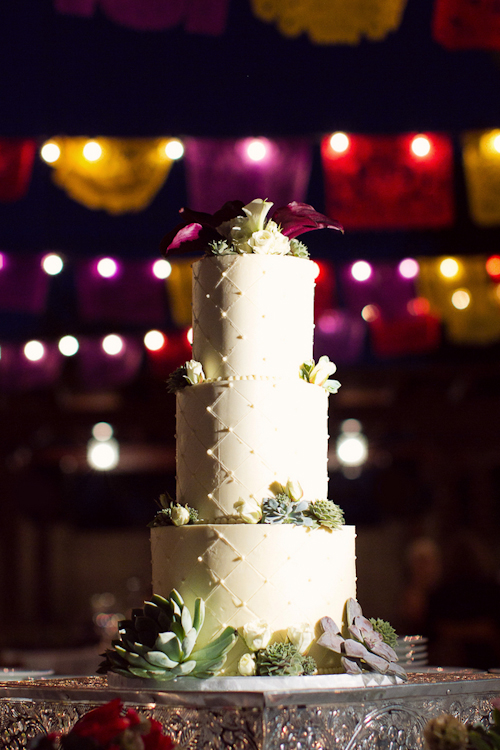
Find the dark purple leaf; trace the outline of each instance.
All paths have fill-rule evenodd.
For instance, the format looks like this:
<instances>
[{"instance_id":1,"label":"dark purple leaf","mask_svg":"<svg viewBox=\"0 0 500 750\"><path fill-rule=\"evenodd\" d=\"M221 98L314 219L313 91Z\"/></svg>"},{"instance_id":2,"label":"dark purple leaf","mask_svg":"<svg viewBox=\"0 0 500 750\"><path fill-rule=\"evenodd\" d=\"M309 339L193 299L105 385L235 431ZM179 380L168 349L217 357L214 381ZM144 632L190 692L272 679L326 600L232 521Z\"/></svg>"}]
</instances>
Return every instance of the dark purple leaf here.
<instances>
[{"instance_id":1,"label":"dark purple leaf","mask_svg":"<svg viewBox=\"0 0 500 750\"><path fill-rule=\"evenodd\" d=\"M362 611L360 606L358 602L353 598L347 599L346 605L347 621L349 626L354 623L354 618L362 615Z\"/></svg>"},{"instance_id":2,"label":"dark purple leaf","mask_svg":"<svg viewBox=\"0 0 500 750\"><path fill-rule=\"evenodd\" d=\"M294 201L284 206L276 209L271 217L281 228L282 233L289 238L294 238L306 232L318 229L330 228L344 232L340 223L316 211L313 207L307 204Z\"/></svg>"},{"instance_id":3,"label":"dark purple leaf","mask_svg":"<svg viewBox=\"0 0 500 750\"><path fill-rule=\"evenodd\" d=\"M175 229L165 235L160 244L160 249L163 255L178 255L190 253L202 254L206 252L207 247L210 242L221 238L215 230L197 223L187 225L183 224L178 225Z\"/></svg>"},{"instance_id":4,"label":"dark purple leaf","mask_svg":"<svg viewBox=\"0 0 500 750\"><path fill-rule=\"evenodd\" d=\"M351 639L347 639L344 641L343 650L347 657L361 658L367 660L369 653L363 644Z\"/></svg>"},{"instance_id":5,"label":"dark purple leaf","mask_svg":"<svg viewBox=\"0 0 500 750\"><path fill-rule=\"evenodd\" d=\"M382 674L386 673L389 667L389 662L382 658L371 653L367 651L367 656L363 657L366 662L373 670Z\"/></svg>"},{"instance_id":6,"label":"dark purple leaf","mask_svg":"<svg viewBox=\"0 0 500 750\"><path fill-rule=\"evenodd\" d=\"M341 662L347 674L355 675L362 674L362 670L358 663L352 660L345 657L341 657Z\"/></svg>"},{"instance_id":7,"label":"dark purple leaf","mask_svg":"<svg viewBox=\"0 0 500 750\"><path fill-rule=\"evenodd\" d=\"M398 676L404 680L408 679L407 673L401 665L394 663L390 663L387 670L387 674L392 674Z\"/></svg>"},{"instance_id":8,"label":"dark purple leaf","mask_svg":"<svg viewBox=\"0 0 500 750\"><path fill-rule=\"evenodd\" d=\"M245 204L241 201L229 201L224 204L222 208L217 211L213 214L209 214L204 212L198 212L188 208L181 208L180 213L185 224L199 223L204 226L211 227L215 229L223 223L236 217L245 215L242 209Z\"/></svg>"},{"instance_id":9,"label":"dark purple leaf","mask_svg":"<svg viewBox=\"0 0 500 750\"><path fill-rule=\"evenodd\" d=\"M388 644L382 642L370 647L373 653L388 660L392 662L398 662L398 657L396 653Z\"/></svg>"}]
</instances>

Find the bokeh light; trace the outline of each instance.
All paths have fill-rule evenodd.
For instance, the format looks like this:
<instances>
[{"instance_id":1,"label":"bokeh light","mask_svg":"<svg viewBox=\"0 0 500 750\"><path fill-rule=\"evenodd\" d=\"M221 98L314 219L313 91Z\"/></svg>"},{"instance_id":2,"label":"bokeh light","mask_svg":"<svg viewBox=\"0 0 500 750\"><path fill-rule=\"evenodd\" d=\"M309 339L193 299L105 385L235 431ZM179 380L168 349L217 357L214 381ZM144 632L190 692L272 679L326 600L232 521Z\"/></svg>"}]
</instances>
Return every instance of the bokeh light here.
<instances>
[{"instance_id":1,"label":"bokeh light","mask_svg":"<svg viewBox=\"0 0 500 750\"><path fill-rule=\"evenodd\" d=\"M429 140L425 135L419 135L414 137L411 143L410 147L414 155L419 157L423 157L427 156L430 152L431 148L431 144Z\"/></svg>"},{"instance_id":2,"label":"bokeh light","mask_svg":"<svg viewBox=\"0 0 500 750\"><path fill-rule=\"evenodd\" d=\"M40 151L40 155L43 160L47 163L53 163L57 161L61 155L61 151L59 146L55 142L51 141L46 141L48 142L44 143Z\"/></svg>"},{"instance_id":3,"label":"bokeh light","mask_svg":"<svg viewBox=\"0 0 500 750\"><path fill-rule=\"evenodd\" d=\"M430 311L430 303L428 299L424 297L418 297L412 299L408 301L407 305L407 309L410 314L415 316L428 314Z\"/></svg>"},{"instance_id":4,"label":"bokeh light","mask_svg":"<svg viewBox=\"0 0 500 750\"><path fill-rule=\"evenodd\" d=\"M161 349L165 345L166 341L165 337L163 333L157 330L151 330L145 334L144 339L144 343L146 348L151 351L157 351Z\"/></svg>"},{"instance_id":5,"label":"bokeh light","mask_svg":"<svg viewBox=\"0 0 500 750\"><path fill-rule=\"evenodd\" d=\"M34 362L40 360L44 357L45 353L45 349L43 345L40 341L35 340L31 340L25 344L24 349L24 354L27 359Z\"/></svg>"},{"instance_id":6,"label":"bokeh light","mask_svg":"<svg viewBox=\"0 0 500 750\"><path fill-rule=\"evenodd\" d=\"M246 146L247 155L249 159L256 162L261 161L266 157L268 150L266 143L260 139L254 139L248 143L247 148Z\"/></svg>"},{"instance_id":7,"label":"bokeh light","mask_svg":"<svg viewBox=\"0 0 500 750\"><path fill-rule=\"evenodd\" d=\"M97 270L100 275L104 278L111 278L116 274L118 270L118 266L115 260L107 257L102 259L98 261L97 266Z\"/></svg>"},{"instance_id":8,"label":"bokeh light","mask_svg":"<svg viewBox=\"0 0 500 750\"><path fill-rule=\"evenodd\" d=\"M378 306L373 304L368 305L364 306L361 312L361 317L367 322L372 322L376 320L380 317L380 310Z\"/></svg>"},{"instance_id":9,"label":"bokeh light","mask_svg":"<svg viewBox=\"0 0 500 750\"><path fill-rule=\"evenodd\" d=\"M59 351L65 356L73 356L78 352L79 348L79 343L76 337L69 335L65 335L59 340L58 345Z\"/></svg>"},{"instance_id":10,"label":"bokeh light","mask_svg":"<svg viewBox=\"0 0 500 750\"><path fill-rule=\"evenodd\" d=\"M109 355L114 356L120 353L123 349L124 343L122 338L116 334L109 334L103 339L102 343L102 347L105 352Z\"/></svg>"},{"instance_id":11,"label":"bokeh light","mask_svg":"<svg viewBox=\"0 0 500 750\"><path fill-rule=\"evenodd\" d=\"M337 153L344 153L348 149L350 142L348 137L345 133L341 132L335 132L330 138L330 146L333 151Z\"/></svg>"},{"instance_id":12,"label":"bokeh light","mask_svg":"<svg viewBox=\"0 0 500 750\"><path fill-rule=\"evenodd\" d=\"M457 261L453 258L447 258L442 260L439 267L440 273L445 277L450 279L456 277L459 273L460 267Z\"/></svg>"},{"instance_id":13,"label":"bokeh light","mask_svg":"<svg viewBox=\"0 0 500 750\"><path fill-rule=\"evenodd\" d=\"M486 262L486 270L490 277L496 280L500 278L500 256L495 255L489 257Z\"/></svg>"},{"instance_id":14,"label":"bokeh light","mask_svg":"<svg viewBox=\"0 0 500 750\"><path fill-rule=\"evenodd\" d=\"M370 264L365 261L361 260L354 263L351 268L351 274L354 279L361 282L367 280L371 277L372 273L372 268Z\"/></svg>"},{"instance_id":15,"label":"bokeh light","mask_svg":"<svg viewBox=\"0 0 500 750\"><path fill-rule=\"evenodd\" d=\"M166 144L164 150L167 157L173 160L177 160L181 158L184 154L184 145L180 140L176 139L170 139Z\"/></svg>"},{"instance_id":16,"label":"bokeh light","mask_svg":"<svg viewBox=\"0 0 500 750\"><path fill-rule=\"evenodd\" d=\"M106 441L90 440L87 445L87 461L90 466L95 469L101 471L111 470L117 466L119 462L119 446L117 441L112 438Z\"/></svg>"},{"instance_id":17,"label":"bokeh light","mask_svg":"<svg viewBox=\"0 0 500 750\"><path fill-rule=\"evenodd\" d=\"M418 263L415 259L411 258L406 258L399 263L398 270L400 274L403 278L410 279L415 278L418 274L420 269Z\"/></svg>"},{"instance_id":18,"label":"bokeh light","mask_svg":"<svg viewBox=\"0 0 500 750\"><path fill-rule=\"evenodd\" d=\"M186 337L189 344L192 345L193 343L193 327L189 328L186 334Z\"/></svg>"},{"instance_id":19,"label":"bokeh light","mask_svg":"<svg viewBox=\"0 0 500 750\"><path fill-rule=\"evenodd\" d=\"M458 289L452 294L451 301L453 306L457 309L462 310L467 308L470 304L471 300L471 296L469 291L465 289Z\"/></svg>"},{"instance_id":20,"label":"bokeh light","mask_svg":"<svg viewBox=\"0 0 500 750\"><path fill-rule=\"evenodd\" d=\"M101 157L102 153L102 148L98 142L94 140L91 140L86 143L83 149L83 154L86 159L91 162L96 161Z\"/></svg>"},{"instance_id":21,"label":"bokeh light","mask_svg":"<svg viewBox=\"0 0 500 750\"><path fill-rule=\"evenodd\" d=\"M59 274L62 270L64 266L64 262L60 255L53 253L49 253L42 258L41 264L44 271L49 275L55 275Z\"/></svg>"},{"instance_id":22,"label":"bokeh light","mask_svg":"<svg viewBox=\"0 0 500 750\"><path fill-rule=\"evenodd\" d=\"M152 268L153 274L156 278L161 279L165 279L169 277L172 271L172 267L169 261L163 259L159 259L154 262Z\"/></svg>"},{"instance_id":23,"label":"bokeh light","mask_svg":"<svg viewBox=\"0 0 500 750\"><path fill-rule=\"evenodd\" d=\"M95 424L92 428L92 434L95 440L100 442L109 440L113 436L114 432L112 425L110 423L101 421Z\"/></svg>"}]
</instances>

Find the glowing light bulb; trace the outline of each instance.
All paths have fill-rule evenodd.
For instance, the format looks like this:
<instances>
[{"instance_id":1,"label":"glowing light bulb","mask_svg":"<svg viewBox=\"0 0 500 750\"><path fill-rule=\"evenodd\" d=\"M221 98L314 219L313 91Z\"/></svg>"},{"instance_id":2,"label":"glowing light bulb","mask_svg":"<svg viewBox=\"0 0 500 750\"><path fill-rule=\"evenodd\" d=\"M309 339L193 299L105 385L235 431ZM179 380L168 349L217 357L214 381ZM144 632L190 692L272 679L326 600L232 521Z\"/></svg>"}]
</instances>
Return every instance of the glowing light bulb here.
<instances>
[{"instance_id":1,"label":"glowing light bulb","mask_svg":"<svg viewBox=\"0 0 500 750\"><path fill-rule=\"evenodd\" d=\"M165 279L169 277L172 271L172 267L168 260L160 259L154 262L152 269L154 276L159 279Z\"/></svg>"},{"instance_id":2,"label":"glowing light bulb","mask_svg":"<svg viewBox=\"0 0 500 750\"><path fill-rule=\"evenodd\" d=\"M61 151L59 146L55 142L51 141L47 141L42 147L40 151L40 155L43 160L47 163L53 163L57 161L61 155Z\"/></svg>"},{"instance_id":3,"label":"glowing light bulb","mask_svg":"<svg viewBox=\"0 0 500 750\"><path fill-rule=\"evenodd\" d=\"M411 150L415 155L419 157L423 157L427 156L430 152L431 148L431 144L428 138L422 135L414 136L410 146Z\"/></svg>"},{"instance_id":4,"label":"glowing light bulb","mask_svg":"<svg viewBox=\"0 0 500 750\"><path fill-rule=\"evenodd\" d=\"M186 334L186 337L189 344L192 345L193 343L193 328L189 328Z\"/></svg>"},{"instance_id":5,"label":"glowing light bulb","mask_svg":"<svg viewBox=\"0 0 500 750\"><path fill-rule=\"evenodd\" d=\"M58 347L60 352L65 356L73 356L78 352L79 348L79 343L76 337L70 335L66 335L61 338L58 343Z\"/></svg>"},{"instance_id":6,"label":"glowing light bulb","mask_svg":"<svg viewBox=\"0 0 500 750\"><path fill-rule=\"evenodd\" d=\"M93 140L89 140L85 145L83 149L83 154L86 159L91 162L96 161L101 157L102 153L102 148L98 142Z\"/></svg>"},{"instance_id":7,"label":"glowing light bulb","mask_svg":"<svg viewBox=\"0 0 500 750\"><path fill-rule=\"evenodd\" d=\"M176 139L172 139L166 143L164 150L167 157L173 160L177 160L181 158L184 154L184 145L180 140Z\"/></svg>"},{"instance_id":8,"label":"glowing light bulb","mask_svg":"<svg viewBox=\"0 0 500 750\"><path fill-rule=\"evenodd\" d=\"M361 317L367 322L372 322L376 320L380 317L380 310L377 305L371 304L364 306L361 312Z\"/></svg>"},{"instance_id":9,"label":"glowing light bulb","mask_svg":"<svg viewBox=\"0 0 500 750\"><path fill-rule=\"evenodd\" d=\"M109 355L114 356L120 353L124 347L124 343L121 337L116 334L108 334L102 341L102 347L105 352Z\"/></svg>"},{"instance_id":10,"label":"glowing light bulb","mask_svg":"<svg viewBox=\"0 0 500 750\"><path fill-rule=\"evenodd\" d=\"M40 360L44 357L45 353L45 349L42 343L36 340L33 340L26 343L24 347L24 354L27 359L34 362Z\"/></svg>"},{"instance_id":11,"label":"glowing light bulb","mask_svg":"<svg viewBox=\"0 0 500 750\"><path fill-rule=\"evenodd\" d=\"M41 264L44 271L49 275L55 275L59 274L62 270L64 266L63 260L60 255L53 253L45 255L42 259Z\"/></svg>"},{"instance_id":12,"label":"glowing light bulb","mask_svg":"<svg viewBox=\"0 0 500 750\"><path fill-rule=\"evenodd\" d=\"M352 265L351 270L351 274L354 279L358 281L366 281L371 277L372 273L372 267L368 262L364 261L357 261Z\"/></svg>"},{"instance_id":13,"label":"glowing light bulb","mask_svg":"<svg viewBox=\"0 0 500 750\"><path fill-rule=\"evenodd\" d=\"M346 466L360 466L365 463L368 456L368 443L365 436L360 433L351 432L342 434L337 440L336 447L337 457L340 463Z\"/></svg>"},{"instance_id":14,"label":"glowing light bulb","mask_svg":"<svg viewBox=\"0 0 500 750\"><path fill-rule=\"evenodd\" d=\"M461 310L465 309L470 305L471 299L470 292L465 289L458 289L452 294L451 301L453 306L457 309Z\"/></svg>"},{"instance_id":15,"label":"glowing light bulb","mask_svg":"<svg viewBox=\"0 0 500 750\"><path fill-rule=\"evenodd\" d=\"M486 262L486 270L490 277L496 279L500 277L500 256L496 255L488 258Z\"/></svg>"},{"instance_id":16,"label":"glowing light bulb","mask_svg":"<svg viewBox=\"0 0 500 750\"><path fill-rule=\"evenodd\" d=\"M87 445L87 461L90 466L95 469L101 471L111 470L117 466L119 462L119 447L118 442L113 438L104 441L90 440Z\"/></svg>"},{"instance_id":17,"label":"glowing light bulb","mask_svg":"<svg viewBox=\"0 0 500 750\"><path fill-rule=\"evenodd\" d=\"M500 134L498 134L493 138L492 142L492 146L494 150L498 153L500 153Z\"/></svg>"},{"instance_id":18,"label":"glowing light bulb","mask_svg":"<svg viewBox=\"0 0 500 750\"><path fill-rule=\"evenodd\" d=\"M344 153L348 149L350 142L348 137L345 133L341 132L337 132L331 135L329 142L331 149L337 153Z\"/></svg>"},{"instance_id":19,"label":"glowing light bulb","mask_svg":"<svg viewBox=\"0 0 500 750\"><path fill-rule=\"evenodd\" d=\"M399 263L398 270L402 277L408 279L414 278L418 275L419 271L419 265L417 261L411 258L406 258Z\"/></svg>"},{"instance_id":20,"label":"glowing light bulb","mask_svg":"<svg viewBox=\"0 0 500 750\"><path fill-rule=\"evenodd\" d=\"M266 145L263 140L258 139L254 139L248 144L246 149L248 158L256 162L263 160L267 154L268 149Z\"/></svg>"},{"instance_id":21,"label":"glowing light bulb","mask_svg":"<svg viewBox=\"0 0 500 750\"><path fill-rule=\"evenodd\" d=\"M97 266L97 270L100 275L104 278L110 278L114 276L117 272L118 268L116 261L111 258L103 258L98 262Z\"/></svg>"},{"instance_id":22,"label":"glowing light bulb","mask_svg":"<svg viewBox=\"0 0 500 750\"><path fill-rule=\"evenodd\" d=\"M151 351L157 351L161 349L165 344L166 340L164 334L159 331L155 330L151 330L145 334L144 339L144 343L147 349Z\"/></svg>"},{"instance_id":23,"label":"glowing light bulb","mask_svg":"<svg viewBox=\"0 0 500 750\"><path fill-rule=\"evenodd\" d=\"M99 422L93 425L92 434L95 440L100 442L109 440L113 436L114 432L113 428L110 423L104 422Z\"/></svg>"},{"instance_id":24,"label":"glowing light bulb","mask_svg":"<svg viewBox=\"0 0 500 750\"><path fill-rule=\"evenodd\" d=\"M457 276L459 272L460 268L458 262L453 258L445 258L440 264L439 269L442 275L447 278L453 278Z\"/></svg>"}]
</instances>

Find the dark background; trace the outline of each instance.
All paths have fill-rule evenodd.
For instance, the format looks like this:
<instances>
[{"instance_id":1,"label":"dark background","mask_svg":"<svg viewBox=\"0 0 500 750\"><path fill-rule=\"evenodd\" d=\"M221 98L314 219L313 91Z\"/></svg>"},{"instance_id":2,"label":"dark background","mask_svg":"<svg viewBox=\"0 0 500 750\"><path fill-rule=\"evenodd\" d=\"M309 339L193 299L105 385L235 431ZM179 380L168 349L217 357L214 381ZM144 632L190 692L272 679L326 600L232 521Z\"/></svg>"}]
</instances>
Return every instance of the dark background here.
<instances>
[{"instance_id":1,"label":"dark background","mask_svg":"<svg viewBox=\"0 0 500 750\"><path fill-rule=\"evenodd\" d=\"M438 231L350 233L335 244L334 254L320 232L307 237L312 256L333 260L499 252L499 230L477 228L469 218L460 163L460 134L466 130L500 126L500 70L498 53L482 51L449 52L431 38L432 0L409 0L401 27L381 42L317 46L304 37L289 39L253 16L248 0L231 0L226 33L214 38L189 34L181 28L160 32L141 32L119 26L97 10L91 19L56 13L50 0L17 0L2 4L0 30L0 136L28 136L42 141L55 135L119 136L266 136L309 135L316 150L307 201L324 210L319 144L322 134L337 130L365 133L446 131L455 144L457 218L454 227ZM422 357L377 361L367 351L362 361L337 373L344 386L331 407L330 434L335 437L344 418L359 418L370 443L370 460L356 480L336 470L331 476L331 497L345 508L347 521L358 526L358 573L361 600L378 609L373 614L401 619L402 627L429 628L429 622L407 622L397 604L409 579L408 550L422 536L435 542L446 564L455 552L447 542L467 529L466 548L473 548L469 570L487 571L492 592L499 564L500 486L500 347L455 347L445 341L439 352ZM33 641L33 621L41 644L52 642L66 616L55 554L54 531L62 525L76 534L142 528L154 512L154 498L166 488L173 492L174 415L163 383L143 370L134 384L111 394L77 392L69 368L54 389L23 394L0 394L0 474L3 520L0 533L3 573L0 602L20 605L25 626L0 633L5 643ZM175 163L165 184L149 207L140 213L117 217L82 207L51 183L49 167L37 157L28 195L14 204L0 204L0 248L34 254L51 248L75 257L104 253L133 258L153 257L163 234L176 222L178 208L186 203L183 162ZM62 320L78 331L71 275L66 273L51 283L50 313L38 319L0 315L0 336L5 339L59 335ZM125 451L150 458L123 473L96 476L84 465L85 445L93 422L110 420ZM100 568L119 567L117 554ZM27 579L32 591L28 603L25 588ZM36 571L26 579L26 564Z\"/></svg>"}]
</instances>

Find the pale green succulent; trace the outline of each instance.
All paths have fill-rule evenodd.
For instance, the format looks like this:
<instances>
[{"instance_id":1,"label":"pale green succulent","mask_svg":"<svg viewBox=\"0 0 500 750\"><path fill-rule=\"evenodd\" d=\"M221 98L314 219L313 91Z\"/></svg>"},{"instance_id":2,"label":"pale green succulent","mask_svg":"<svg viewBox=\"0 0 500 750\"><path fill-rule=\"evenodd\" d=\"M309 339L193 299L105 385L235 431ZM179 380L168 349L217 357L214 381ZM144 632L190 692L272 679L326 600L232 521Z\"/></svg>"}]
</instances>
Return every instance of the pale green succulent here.
<instances>
[{"instance_id":1,"label":"pale green succulent","mask_svg":"<svg viewBox=\"0 0 500 750\"><path fill-rule=\"evenodd\" d=\"M293 675L291 676L309 675L314 674L317 670L317 666L315 660L311 657L302 655L298 649L289 641L270 644L264 649L258 651L256 655L256 674L260 676Z\"/></svg>"},{"instance_id":2,"label":"pale green succulent","mask_svg":"<svg viewBox=\"0 0 500 750\"><path fill-rule=\"evenodd\" d=\"M221 239L219 240L215 240L209 243L209 247L212 254L217 255L239 254L238 249L233 244L228 243L227 239Z\"/></svg>"},{"instance_id":3,"label":"pale green succulent","mask_svg":"<svg viewBox=\"0 0 500 750\"><path fill-rule=\"evenodd\" d=\"M338 505L327 499L321 499L312 502L309 506L308 513L317 521L319 525L324 526L330 529L340 529L344 524L344 517L342 509Z\"/></svg>"},{"instance_id":4,"label":"pale green succulent","mask_svg":"<svg viewBox=\"0 0 500 750\"><path fill-rule=\"evenodd\" d=\"M155 594L141 609L133 610L131 619L119 622L119 639L113 642L113 648L108 650L102 655L106 658L99 666L98 673L114 672L124 676L146 678L164 681L187 675L202 678L213 676L221 669L225 662L227 653L236 641L238 631L228 626L218 637L202 648L195 650L196 642L204 621L205 606L202 599L196 599L193 616L178 592L173 590L168 599Z\"/></svg>"},{"instance_id":5,"label":"pale green succulent","mask_svg":"<svg viewBox=\"0 0 500 750\"><path fill-rule=\"evenodd\" d=\"M306 259L310 257L310 255L306 245L301 241L296 238L292 238L290 241L290 254L296 256L294 257L306 258Z\"/></svg>"},{"instance_id":6,"label":"pale green succulent","mask_svg":"<svg viewBox=\"0 0 500 750\"><path fill-rule=\"evenodd\" d=\"M265 498L262 503L262 518L261 523L271 524L286 523L314 527L315 523L307 514L309 503L306 501L294 502L285 492L280 492L275 497L269 498Z\"/></svg>"}]
</instances>

